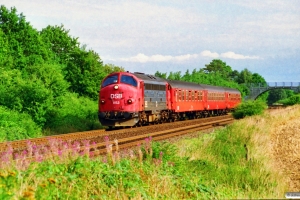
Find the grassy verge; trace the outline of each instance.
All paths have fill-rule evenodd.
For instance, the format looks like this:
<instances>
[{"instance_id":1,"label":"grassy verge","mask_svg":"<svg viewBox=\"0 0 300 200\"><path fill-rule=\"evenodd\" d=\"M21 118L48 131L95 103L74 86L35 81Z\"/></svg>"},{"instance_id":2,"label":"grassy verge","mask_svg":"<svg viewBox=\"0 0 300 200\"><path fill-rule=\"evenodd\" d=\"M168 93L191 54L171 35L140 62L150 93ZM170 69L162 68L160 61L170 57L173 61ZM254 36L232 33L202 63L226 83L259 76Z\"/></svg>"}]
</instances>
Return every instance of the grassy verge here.
<instances>
[{"instance_id":1,"label":"grassy verge","mask_svg":"<svg viewBox=\"0 0 300 200\"><path fill-rule=\"evenodd\" d=\"M89 141L83 142L86 147L85 151L79 151L79 143L70 143L55 141L49 141L49 146L39 147L28 143L28 150L15 156L9 148L6 154L1 154L0 193L0 199L118 199L202 199L213 198L222 199L245 198L283 198L287 186L281 175L273 170L274 163L271 156L273 150L270 144L270 137L273 125L287 119L291 116L296 116L293 109L281 117L275 117L271 113L263 116L248 117L234 124L207 135L199 134L199 137L183 139L175 143L160 143L152 142L150 138L145 138L145 145L140 145L133 151L120 152L112 150L112 145L107 140L107 155L94 158L92 153L87 150L91 148ZM23 158L29 154L33 158L30 162ZM117 140L114 144L117 150ZM12 157L18 158L12 161Z\"/></svg>"},{"instance_id":2,"label":"grassy verge","mask_svg":"<svg viewBox=\"0 0 300 200\"><path fill-rule=\"evenodd\" d=\"M266 112L263 116L259 116L249 117L239 121L223 129L217 130L213 134L203 135L200 134L198 138L191 138L179 141L175 144L179 149L180 156L185 157L189 157L189 170L197 171L204 184L218 192L220 198L284 198L284 194L288 189L282 173L275 167L277 162L273 158L274 149L271 140L274 125L288 122L289 117L299 117L299 112L294 112L300 108L298 106L293 112L289 111L280 111L285 114L270 114Z\"/></svg>"}]
</instances>

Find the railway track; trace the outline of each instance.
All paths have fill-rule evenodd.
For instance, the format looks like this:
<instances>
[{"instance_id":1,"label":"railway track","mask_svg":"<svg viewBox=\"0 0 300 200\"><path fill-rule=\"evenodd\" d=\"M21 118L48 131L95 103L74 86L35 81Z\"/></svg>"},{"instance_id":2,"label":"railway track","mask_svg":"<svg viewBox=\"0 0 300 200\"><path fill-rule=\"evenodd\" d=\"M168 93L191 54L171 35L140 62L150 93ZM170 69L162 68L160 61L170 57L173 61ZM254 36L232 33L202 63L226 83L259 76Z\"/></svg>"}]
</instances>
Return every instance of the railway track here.
<instances>
[{"instance_id":1,"label":"railway track","mask_svg":"<svg viewBox=\"0 0 300 200\"><path fill-rule=\"evenodd\" d=\"M222 118L208 122L200 123L182 127L176 128L150 133L148 133L136 136L125 138L118 140L118 145L120 149L125 149L136 146L140 144L145 143L145 138L147 138L151 137L153 141L156 141L169 139L178 136L183 135L194 132L211 128L217 126L223 126L231 123L235 120L234 119L230 117L226 118ZM106 153L106 149L105 148L107 144L105 143L98 143L98 144L94 146L94 152L97 154L101 154ZM113 140L112 142L109 144L113 144Z\"/></svg>"},{"instance_id":2,"label":"railway track","mask_svg":"<svg viewBox=\"0 0 300 200\"><path fill-rule=\"evenodd\" d=\"M224 116L220 116L208 118L204 118L192 120L180 121L172 123L167 123L127 129L115 130L110 131L104 130L98 130L82 132L57 135L39 138L0 143L0 153L7 151L8 147L16 153L21 152L27 149L29 144L34 145L39 147L44 146L49 146L50 141L56 140L62 142L68 142L69 144L80 143L80 151L84 151L88 142L89 151L96 155L105 153L107 145L113 145L115 140L119 141L117 146L121 149L129 148L145 142L145 138L151 137L155 141L168 139L177 136L210 128L216 126L225 125L230 123L234 120L231 115L226 115Z\"/></svg>"}]
</instances>

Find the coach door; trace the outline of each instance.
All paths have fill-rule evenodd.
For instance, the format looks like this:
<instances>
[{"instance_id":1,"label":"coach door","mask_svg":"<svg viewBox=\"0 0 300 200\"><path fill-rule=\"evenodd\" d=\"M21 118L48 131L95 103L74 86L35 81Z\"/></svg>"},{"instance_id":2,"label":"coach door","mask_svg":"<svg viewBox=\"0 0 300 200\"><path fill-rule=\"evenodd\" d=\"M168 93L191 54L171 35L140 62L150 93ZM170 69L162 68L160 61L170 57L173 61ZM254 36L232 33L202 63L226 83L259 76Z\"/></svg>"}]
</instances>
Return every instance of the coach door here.
<instances>
[{"instance_id":1,"label":"coach door","mask_svg":"<svg viewBox=\"0 0 300 200\"><path fill-rule=\"evenodd\" d=\"M205 109L209 109L209 106L207 101L208 95L208 91L207 90L203 90L203 104Z\"/></svg>"},{"instance_id":2,"label":"coach door","mask_svg":"<svg viewBox=\"0 0 300 200\"><path fill-rule=\"evenodd\" d=\"M229 93L227 92L225 92L225 103L227 109L229 106Z\"/></svg>"},{"instance_id":3,"label":"coach door","mask_svg":"<svg viewBox=\"0 0 300 200\"><path fill-rule=\"evenodd\" d=\"M139 93L137 96L139 105L139 110L141 111L145 110L145 107L144 102L145 104L144 97L144 82L142 81L140 81L140 89L139 91L138 89Z\"/></svg>"}]
</instances>

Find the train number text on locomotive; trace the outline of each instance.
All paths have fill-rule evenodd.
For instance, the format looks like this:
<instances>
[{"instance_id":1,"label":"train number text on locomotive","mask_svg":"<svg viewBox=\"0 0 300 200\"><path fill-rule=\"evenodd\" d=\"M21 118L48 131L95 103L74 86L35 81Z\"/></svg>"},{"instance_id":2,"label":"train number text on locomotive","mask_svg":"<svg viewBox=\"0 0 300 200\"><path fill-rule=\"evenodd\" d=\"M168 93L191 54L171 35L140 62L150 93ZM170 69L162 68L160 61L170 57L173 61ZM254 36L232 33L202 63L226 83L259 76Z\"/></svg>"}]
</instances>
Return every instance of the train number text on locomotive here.
<instances>
[{"instance_id":1,"label":"train number text on locomotive","mask_svg":"<svg viewBox=\"0 0 300 200\"><path fill-rule=\"evenodd\" d=\"M110 94L111 99L121 99L122 97L122 93L118 93L120 94Z\"/></svg>"},{"instance_id":2,"label":"train number text on locomotive","mask_svg":"<svg viewBox=\"0 0 300 200\"><path fill-rule=\"evenodd\" d=\"M118 94L110 94L111 99L122 99L122 94L120 93ZM120 104L120 102L118 101L113 101L113 104Z\"/></svg>"}]
</instances>

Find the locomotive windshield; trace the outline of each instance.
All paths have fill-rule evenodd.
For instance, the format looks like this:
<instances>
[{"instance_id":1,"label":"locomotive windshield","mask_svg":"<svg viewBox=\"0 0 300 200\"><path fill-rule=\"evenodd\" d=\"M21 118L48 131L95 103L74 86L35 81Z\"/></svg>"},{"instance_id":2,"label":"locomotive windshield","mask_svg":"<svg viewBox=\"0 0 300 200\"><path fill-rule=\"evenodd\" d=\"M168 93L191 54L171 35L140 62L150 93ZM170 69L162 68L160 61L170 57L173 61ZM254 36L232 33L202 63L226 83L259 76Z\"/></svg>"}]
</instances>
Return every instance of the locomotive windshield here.
<instances>
[{"instance_id":1,"label":"locomotive windshield","mask_svg":"<svg viewBox=\"0 0 300 200\"><path fill-rule=\"evenodd\" d=\"M102 88L107 86L108 85L113 84L118 82L118 75L113 75L108 77L103 81L102 86Z\"/></svg>"},{"instance_id":2,"label":"locomotive windshield","mask_svg":"<svg viewBox=\"0 0 300 200\"><path fill-rule=\"evenodd\" d=\"M122 75L121 78L121 83L123 83L131 85L135 87L137 87L137 81L131 76L126 75Z\"/></svg>"}]
</instances>

